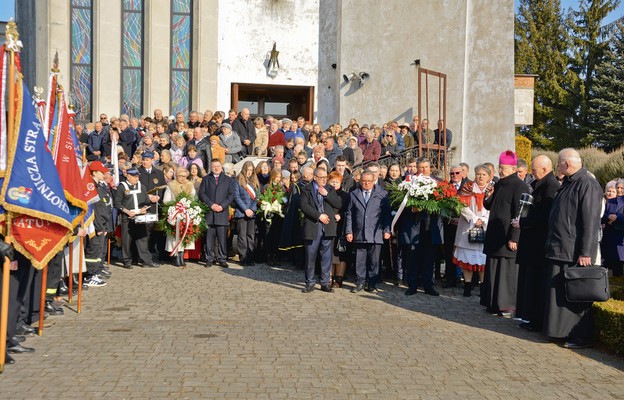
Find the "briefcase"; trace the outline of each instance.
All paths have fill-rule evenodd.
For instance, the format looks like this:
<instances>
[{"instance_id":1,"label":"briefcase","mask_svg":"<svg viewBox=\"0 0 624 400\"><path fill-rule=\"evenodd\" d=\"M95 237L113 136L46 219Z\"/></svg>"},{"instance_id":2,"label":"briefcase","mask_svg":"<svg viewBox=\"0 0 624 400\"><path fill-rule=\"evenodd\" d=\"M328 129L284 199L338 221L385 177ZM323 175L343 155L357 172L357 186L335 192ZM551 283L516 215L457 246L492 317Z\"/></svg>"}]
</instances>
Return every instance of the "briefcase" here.
<instances>
[{"instance_id":1,"label":"briefcase","mask_svg":"<svg viewBox=\"0 0 624 400\"><path fill-rule=\"evenodd\" d=\"M564 271L564 282L566 299L570 302L603 302L608 300L610 296L609 288L608 273L607 269L599 266L587 266L585 267L573 266Z\"/></svg>"}]
</instances>

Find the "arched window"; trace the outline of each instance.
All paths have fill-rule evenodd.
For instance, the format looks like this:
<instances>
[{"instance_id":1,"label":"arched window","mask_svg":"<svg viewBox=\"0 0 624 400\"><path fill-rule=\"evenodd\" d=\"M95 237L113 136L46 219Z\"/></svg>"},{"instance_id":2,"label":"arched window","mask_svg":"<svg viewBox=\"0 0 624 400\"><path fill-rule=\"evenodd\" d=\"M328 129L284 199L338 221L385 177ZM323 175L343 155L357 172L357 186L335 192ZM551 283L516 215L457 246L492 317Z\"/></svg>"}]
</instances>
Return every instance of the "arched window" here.
<instances>
[{"instance_id":1,"label":"arched window","mask_svg":"<svg viewBox=\"0 0 624 400\"><path fill-rule=\"evenodd\" d=\"M178 112L182 112L188 117L191 105L191 82L192 78L191 69L192 27L192 12L193 0L171 0L171 74L170 97L170 115L174 115Z\"/></svg>"},{"instance_id":2,"label":"arched window","mask_svg":"<svg viewBox=\"0 0 624 400\"><path fill-rule=\"evenodd\" d=\"M122 9L122 47L121 70L121 114L127 114L131 117L138 117L142 114L143 104L143 55L144 33L144 13L143 0L123 0Z\"/></svg>"},{"instance_id":3,"label":"arched window","mask_svg":"<svg viewBox=\"0 0 624 400\"><path fill-rule=\"evenodd\" d=\"M70 90L68 95L70 103L75 106L76 116L77 121L83 122L92 120L92 92L93 72L92 68L93 52L93 7L92 0L71 0L70 7L70 16L71 24L70 31L71 37Z\"/></svg>"}]
</instances>

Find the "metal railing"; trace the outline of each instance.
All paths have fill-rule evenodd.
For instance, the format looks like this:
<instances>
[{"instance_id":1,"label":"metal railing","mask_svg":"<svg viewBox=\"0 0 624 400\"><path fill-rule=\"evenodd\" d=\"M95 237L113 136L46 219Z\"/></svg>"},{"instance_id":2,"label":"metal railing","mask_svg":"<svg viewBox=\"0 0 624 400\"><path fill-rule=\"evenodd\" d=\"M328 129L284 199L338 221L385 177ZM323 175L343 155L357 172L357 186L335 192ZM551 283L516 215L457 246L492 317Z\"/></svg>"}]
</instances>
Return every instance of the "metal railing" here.
<instances>
[{"instance_id":1,"label":"metal railing","mask_svg":"<svg viewBox=\"0 0 624 400\"><path fill-rule=\"evenodd\" d=\"M426 157L430 160L432 170L438 169L442 171L446 178L448 168L452 159L452 150L436 145L423 145L419 152L419 145L414 146L406 149L397 156L385 155L380 157L376 162L382 165L389 166L393 164L398 164L402 166L406 165L408 160L412 158ZM368 161L354 165L352 169L360 168L365 169L367 165L374 161Z\"/></svg>"}]
</instances>

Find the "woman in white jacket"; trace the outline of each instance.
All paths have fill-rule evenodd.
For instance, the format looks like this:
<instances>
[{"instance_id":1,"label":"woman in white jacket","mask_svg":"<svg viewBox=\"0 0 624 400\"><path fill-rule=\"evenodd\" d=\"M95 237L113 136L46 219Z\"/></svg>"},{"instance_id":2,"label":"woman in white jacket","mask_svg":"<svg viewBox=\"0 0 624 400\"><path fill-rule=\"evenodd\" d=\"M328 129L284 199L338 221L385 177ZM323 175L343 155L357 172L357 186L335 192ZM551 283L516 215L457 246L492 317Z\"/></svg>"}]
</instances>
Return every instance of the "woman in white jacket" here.
<instances>
[{"instance_id":1,"label":"woman in white jacket","mask_svg":"<svg viewBox=\"0 0 624 400\"><path fill-rule=\"evenodd\" d=\"M470 181L465 183L460 190L459 195L462 202L466 205L462 210L458 225L455 241L455 246L453 262L462 269L464 278L464 297L471 297L473 272L479 273L479 281L483 283L486 256L483 252L483 240L479 241L471 241L469 237L470 230L474 228L478 229L482 227L483 231L481 238L484 238L489 215L489 210L484 209L483 202L487 190L491 190L491 171L487 166L480 164L475 167L475 181Z\"/></svg>"}]
</instances>

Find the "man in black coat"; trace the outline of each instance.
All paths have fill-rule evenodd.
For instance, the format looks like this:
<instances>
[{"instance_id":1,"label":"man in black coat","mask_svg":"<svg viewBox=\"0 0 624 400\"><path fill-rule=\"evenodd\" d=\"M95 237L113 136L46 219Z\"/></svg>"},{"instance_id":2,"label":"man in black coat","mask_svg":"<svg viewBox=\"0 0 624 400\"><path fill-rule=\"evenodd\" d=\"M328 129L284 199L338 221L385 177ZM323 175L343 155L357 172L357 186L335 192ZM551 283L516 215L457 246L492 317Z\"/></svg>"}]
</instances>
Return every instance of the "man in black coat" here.
<instances>
[{"instance_id":1,"label":"man in black coat","mask_svg":"<svg viewBox=\"0 0 624 400\"><path fill-rule=\"evenodd\" d=\"M243 146L242 157L252 154L253 150L253 145L256 139L255 127L252 120L250 118L250 112L248 108L243 108L236 119L234 121L232 125L232 130L238 133L240 139Z\"/></svg>"},{"instance_id":2,"label":"man in black coat","mask_svg":"<svg viewBox=\"0 0 624 400\"><path fill-rule=\"evenodd\" d=\"M416 295L418 286L423 287L426 294L433 296L440 296L433 286L434 278L434 268L436 251L443 242L442 223L437 214L431 214L406 207L401 214L398 222L398 241L400 248L401 262L406 275L408 288L405 293L406 296ZM412 180L415 174L431 177L431 163L428 158L422 157L417 159L411 158L407 160L409 179L406 175L406 180Z\"/></svg>"},{"instance_id":3,"label":"man in black coat","mask_svg":"<svg viewBox=\"0 0 624 400\"><path fill-rule=\"evenodd\" d=\"M129 126L129 121L124 118L119 120L119 127L120 131L119 138L119 144L130 159L133 155L136 148L136 141L137 133L133 128Z\"/></svg>"},{"instance_id":4,"label":"man in black coat","mask_svg":"<svg viewBox=\"0 0 624 400\"><path fill-rule=\"evenodd\" d=\"M548 337L567 340L563 347L574 349L589 347L593 334L593 324L591 312L592 302L573 303L566 300L564 281L563 276L565 271L576 264L581 267L594 265L597 254L602 202L602 189L596 179L584 168L579 154L576 150L568 148L560 151L558 159L558 173L564 175L564 180L553 202L548 223L549 228L545 246L548 265L549 290L546 295L546 311L544 323L544 332Z\"/></svg>"},{"instance_id":5,"label":"man in black coat","mask_svg":"<svg viewBox=\"0 0 624 400\"><path fill-rule=\"evenodd\" d=\"M516 261L519 267L517 307L516 316L530 322L521 322L520 327L532 331L541 331L544 313L544 301L547 289L546 284L548 280L546 273L547 269L544 246L548 230L548 219L552 204L560 185L553 173L552 161L546 155L538 155L532 162L532 173L535 179L531 183L533 199L533 205L528 215L512 222L513 226L521 229Z\"/></svg>"},{"instance_id":6,"label":"man in black coat","mask_svg":"<svg viewBox=\"0 0 624 400\"><path fill-rule=\"evenodd\" d=\"M137 223L136 217L147 213L150 208L152 203L150 198L148 197L146 188L140 181L140 172L134 168L127 170L126 181L120 183L114 198L114 206L118 211L121 216L121 227L122 247L123 267L127 269L132 269L132 242L136 245L138 255L143 263L143 267L150 268L156 268L160 266L153 262L151 255L148 250L148 235L147 228L145 223Z\"/></svg>"},{"instance_id":7,"label":"man in black coat","mask_svg":"<svg viewBox=\"0 0 624 400\"><path fill-rule=\"evenodd\" d=\"M227 228L229 224L229 206L234 201L235 191L235 184L234 180L223 172L223 165L219 159L213 159L210 164L211 172L202 179L198 193L199 199L207 205L209 209L205 216L208 227L206 234L206 248L207 256L206 267L212 266L215 262L220 266L224 268L229 268L226 261L227 255ZM215 255L215 235L218 241L217 253Z\"/></svg>"},{"instance_id":8,"label":"man in black coat","mask_svg":"<svg viewBox=\"0 0 624 400\"><path fill-rule=\"evenodd\" d=\"M520 200L523 193L528 193L529 187L516 175L517 163L517 156L511 149L500 154L499 161L499 180L495 185L493 191L487 192L484 205L490 212L483 251L487 256L484 281L481 297L481 304L486 306L488 312L502 316L510 316L515 312L516 306L518 267L515 262L518 245L520 230L511 225L512 220L518 216Z\"/></svg>"},{"instance_id":9,"label":"man in black coat","mask_svg":"<svg viewBox=\"0 0 624 400\"><path fill-rule=\"evenodd\" d=\"M188 147L192 145L196 148L198 156L202 161L204 170L208 171L210 166L210 162L212 158L211 149L209 138L206 137L205 138L201 127L195 127L193 133L193 138L188 141L185 148L185 155L188 155Z\"/></svg>"},{"instance_id":10,"label":"man in black coat","mask_svg":"<svg viewBox=\"0 0 624 400\"><path fill-rule=\"evenodd\" d=\"M390 239L390 210L387 192L379 185L374 185L374 174L366 170L361 176L359 188L351 192L345 218L345 225L346 241L355 243L356 254L355 258L356 276L356 287L351 291L355 293L363 290L368 275L368 292L377 293L376 285L378 281L381 251L384 239Z\"/></svg>"},{"instance_id":11,"label":"man in black coat","mask_svg":"<svg viewBox=\"0 0 624 400\"><path fill-rule=\"evenodd\" d=\"M166 182L164 174L161 170L153 166L154 153L150 151L146 151L142 153L142 166L138 168L140 175L140 182L148 194L151 205L147 213L158 216L158 205L163 197L166 187ZM148 247L151 253L158 254L161 261L165 256L164 250L165 244L165 237L164 232L155 230L156 222L151 222L146 224L149 241Z\"/></svg>"},{"instance_id":12,"label":"man in black coat","mask_svg":"<svg viewBox=\"0 0 624 400\"><path fill-rule=\"evenodd\" d=\"M314 290L316 282L314 273L317 254L320 247L321 262L321 290L325 292L333 292L330 283L331 263L333 239L336 235L337 222L335 218L334 209L340 209L342 201L332 186L327 184L327 171L323 168L315 168L313 181L304 187L301 192L301 203L300 208L304 216L303 237L306 254L305 279L306 285L302 292L308 293Z\"/></svg>"},{"instance_id":13,"label":"man in black coat","mask_svg":"<svg viewBox=\"0 0 624 400\"><path fill-rule=\"evenodd\" d=\"M342 175L343 179L342 184L342 190L348 193L355 189L356 185L354 180L347 166L347 162L345 157L341 155L337 157L335 162L335 166L333 170L338 172Z\"/></svg>"}]
</instances>

